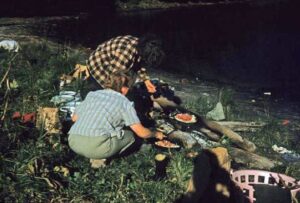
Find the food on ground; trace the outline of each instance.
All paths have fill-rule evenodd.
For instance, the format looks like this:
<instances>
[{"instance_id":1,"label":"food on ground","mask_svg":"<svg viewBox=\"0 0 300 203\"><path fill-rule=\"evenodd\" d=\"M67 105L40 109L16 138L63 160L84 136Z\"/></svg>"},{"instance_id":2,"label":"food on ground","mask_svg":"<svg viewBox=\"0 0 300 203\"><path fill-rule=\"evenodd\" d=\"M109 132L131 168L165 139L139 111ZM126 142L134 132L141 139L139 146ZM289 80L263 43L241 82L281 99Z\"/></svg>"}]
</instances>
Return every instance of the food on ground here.
<instances>
[{"instance_id":1,"label":"food on ground","mask_svg":"<svg viewBox=\"0 0 300 203\"><path fill-rule=\"evenodd\" d=\"M193 123L197 122L197 120L195 116L196 115L191 115L187 113L180 113L176 115L175 118L176 120L184 123Z\"/></svg>"},{"instance_id":2,"label":"food on ground","mask_svg":"<svg viewBox=\"0 0 300 203\"><path fill-rule=\"evenodd\" d=\"M169 148L179 148L180 146L173 143L167 140L163 140L155 142L156 145L160 147Z\"/></svg>"}]
</instances>

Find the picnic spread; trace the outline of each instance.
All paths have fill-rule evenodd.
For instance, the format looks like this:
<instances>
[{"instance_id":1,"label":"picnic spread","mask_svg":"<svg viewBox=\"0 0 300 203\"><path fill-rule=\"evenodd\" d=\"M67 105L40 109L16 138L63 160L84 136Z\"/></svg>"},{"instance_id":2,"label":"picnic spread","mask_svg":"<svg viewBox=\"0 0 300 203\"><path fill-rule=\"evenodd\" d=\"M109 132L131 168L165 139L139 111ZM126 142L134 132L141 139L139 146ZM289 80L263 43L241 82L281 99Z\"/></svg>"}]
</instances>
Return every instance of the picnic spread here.
<instances>
[{"instance_id":1,"label":"picnic spread","mask_svg":"<svg viewBox=\"0 0 300 203\"><path fill-rule=\"evenodd\" d=\"M203 117L185 108L180 105L180 98L176 96L174 88L159 79L154 79L150 81L156 86L157 91L153 94L149 93L143 82L137 82L129 93L128 98L134 103L139 118L144 125L148 127L152 127L161 132L167 136L162 140L155 140L151 142L155 147L163 150L155 158L156 168L154 180L161 180L167 177L166 168L169 162L169 158L165 151L175 150L200 148L214 154L217 158L218 167L224 169L229 173L232 180L243 191L248 191L246 197L251 202L263 197L254 197L255 191L260 193L260 189L253 190L252 186L248 186L244 183L250 184L252 175L248 175L249 171L234 171L231 167L231 161L264 170L269 170L280 163L274 161L255 153L256 146L252 142L230 129L229 126L235 129L246 128L256 128L264 125L253 122L247 123L231 121L208 121ZM61 77L60 90L59 94L52 97L51 102L57 107L53 108L47 107L42 107L37 111L36 126L45 130L50 134L54 134L61 133L62 123L66 121L70 121L76 107L80 105L83 100L79 91L65 91L64 87L77 79L82 79L81 72L74 70L75 75L68 77L65 75ZM265 185L274 189L276 185L280 189L290 191L284 195L290 200L300 191L299 187L300 183L295 180L290 183L293 178L263 170L263 172L266 176L279 177L274 181ZM195 180L191 179L188 185L187 194L191 195L195 189ZM218 184L216 188L226 196L229 192ZM194 158L200 154L191 152L186 156ZM158 99L156 103L151 102L151 97L156 98L164 98L165 100ZM77 65L76 68L84 72L86 69L82 66ZM21 117L17 111L13 116L15 119ZM165 101L170 101L171 105L166 105ZM230 145L228 150L224 148ZM246 177L245 181L241 179ZM284 186L290 184L290 187ZM260 182L261 185L265 182Z\"/></svg>"},{"instance_id":2,"label":"picnic spread","mask_svg":"<svg viewBox=\"0 0 300 203\"><path fill-rule=\"evenodd\" d=\"M151 130L143 133L144 138L137 154L131 158L140 157L141 165L132 164L135 169L140 168L145 173L138 173L142 178L137 181L132 168L125 172L119 169L128 168L121 165L117 170L113 169L118 163L132 163L126 159L120 159L107 167L121 173L120 179L121 183L120 187L142 182L146 180L158 185L162 183L173 184L186 184L186 190L178 202L218 202L217 197L222 196L222 202L296 202L300 194L300 183L289 170L290 165L283 172L280 168L283 162L298 162L300 156L296 151L283 147L279 144L272 146L271 150L279 158L268 158L264 156L260 143L250 141L246 135L239 132L253 132L258 131L267 124L260 122L227 120L226 107L220 99L203 115L185 106L178 95L177 89L159 79L153 79L145 81L136 80L134 85L129 89L129 93L123 95L123 91L117 91L109 86L103 90L97 90L97 93L88 93L90 101L87 106L87 98L81 84L86 82L91 76L87 65L76 64L73 71L56 78L53 91L43 88L39 89L39 94L44 95L45 103L41 106L36 95L27 95L19 98L21 103L28 99L29 106L34 102L29 110L23 107L12 110L9 104L14 102L12 94L17 94L22 84L17 78L11 77L12 68L10 62L0 83L0 85L7 91L3 91L3 108L0 125L4 129L7 122L11 122L12 127L19 127L15 132L11 133L13 139L7 148L18 149L20 143L25 146L25 152L31 154L31 146L34 151L33 156L29 159L18 157L23 164L20 168L18 162L11 166L12 170L4 172L3 177L8 176L7 180L15 182L22 176L32 181L39 180L50 192L59 191L63 188L68 188L74 180L81 177L83 181L92 180L94 171L98 176L103 168L112 161L92 156L101 153L107 155L110 149L112 156L127 149L132 144L135 131L126 129L97 133L103 123L95 122L84 130L85 124L77 127L84 132L89 132L88 128L96 126L95 131L90 137L82 135L75 145L73 137L68 136L71 127L77 122L76 116L84 111L88 111L85 125L95 117L94 121L104 121L110 127L125 118L126 128L139 122ZM4 49L16 54L21 50L17 42L10 41L3 41L0 45ZM98 136L103 146L100 150L90 139ZM282 127L290 127L292 120L286 119L281 122ZM13 163L17 159L11 159L5 154L5 162ZM182 86L190 82L185 79L179 79ZM188 174L188 178L180 178L182 172ZM117 151L115 146L120 143L124 145ZM193 164L193 168L183 164L182 160L189 164ZM36 63L36 59L32 59L28 64ZM83 154L82 149L87 149L87 155ZM127 137L127 143L123 142L123 137ZM86 158L90 158L90 162L86 162ZM146 162L143 158L148 155ZM16 150L14 154L20 153ZM76 153L83 156L76 156ZM94 104L94 108L89 108Z\"/></svg>"}]
</instances>

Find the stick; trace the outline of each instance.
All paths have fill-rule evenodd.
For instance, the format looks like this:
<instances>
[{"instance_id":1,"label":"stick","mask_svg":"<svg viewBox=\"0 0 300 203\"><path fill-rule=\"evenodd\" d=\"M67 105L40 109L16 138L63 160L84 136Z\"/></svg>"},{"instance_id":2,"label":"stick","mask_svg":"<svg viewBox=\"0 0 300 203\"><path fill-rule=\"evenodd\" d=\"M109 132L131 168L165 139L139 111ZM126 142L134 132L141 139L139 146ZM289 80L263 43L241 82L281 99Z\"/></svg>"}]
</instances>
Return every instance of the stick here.
<instances>
[{"instance_id":1,"label":"stick","mask_svg":"<svg viewBox=\"0 0 300 203\"><path fill-rule=\"evenodd\" d=\"M11 62L15 59L18 54L15 54L8 63L9 63L8 69L7 69L6 73L5 73L3 78L2 79L0 83L0 89L2 86L2 84L8 75L9 72L11 68Z\"/></svg>"},{"instance_id":2,"label":"stick","mask_svg":"<svg viewBox=\"0 0 300 203\"><path fill-rule=\"evenodd\" d=\"M10 89L9 86L9 79L6 80L7 87L4 97L4 99L6 99L4 107L3 113L1 117L1 124L0 124L2 127L2 122L4 121L6 114L8 106L9 100L8 94Z\"/></svg>"},{"instance_id":3,"label":"stick","mask_svg":"<svg viewBox=\"0 0 300 203\"><path fill-rule=\"evenodd\" d=\"M9 72L11 68L11 66L10 64L2 79L0 83L0 89L2 86L2 84L5 80L8 75Z\"/></svg>"},{"instance_id":4,"label":"stick","mask_svg":"<svg viewBox=\"0 0 300 203\"><path fill-rule=\"evenodd\" d=\"M9 98L7 98L4 106L3 114L1 118L1 124L5 118L6 113L7 111Z\"/></svg>"}]
</instances>

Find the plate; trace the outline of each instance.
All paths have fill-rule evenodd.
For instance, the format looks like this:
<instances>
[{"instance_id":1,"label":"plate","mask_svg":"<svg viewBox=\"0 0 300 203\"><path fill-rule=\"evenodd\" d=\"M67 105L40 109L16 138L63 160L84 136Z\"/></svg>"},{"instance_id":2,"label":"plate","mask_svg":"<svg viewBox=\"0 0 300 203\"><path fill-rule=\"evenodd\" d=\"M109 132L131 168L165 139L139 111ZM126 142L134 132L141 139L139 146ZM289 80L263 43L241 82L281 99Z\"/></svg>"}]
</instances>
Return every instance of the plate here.
<instances>
[{"instance_id":1,"label":"plate","mask_svg":"<svg viewBox=\"0 0 300 203\"><path fill-rule=\"evenodd\" d=\"M171 142L167 140L159 140L161 141L156 141L155 144L156 146L164 148L176 149L180 148L180 146Z\"/></svg>"},{"instance_id":2,"label":"plate","mask_svg":"<svg viewBox=\"0 0 300 203\"><path fill-rule=\"evenodd\" d=\"M193 115L186 113L180 113L178 114L177 114L173 117L178 121L184 123L196 123L197 121L197 119L195 115Z\"/></svg>"},{"instance_id":3,"label":"plate","mask_svg":"<svg viewBox=\"0 0 300 203\"><path fill-rule=\"evenodd\" d=\"M75 96L77 93L74 91L60 91L59 95L66 95Z\"/></svg>"}]
</instances>

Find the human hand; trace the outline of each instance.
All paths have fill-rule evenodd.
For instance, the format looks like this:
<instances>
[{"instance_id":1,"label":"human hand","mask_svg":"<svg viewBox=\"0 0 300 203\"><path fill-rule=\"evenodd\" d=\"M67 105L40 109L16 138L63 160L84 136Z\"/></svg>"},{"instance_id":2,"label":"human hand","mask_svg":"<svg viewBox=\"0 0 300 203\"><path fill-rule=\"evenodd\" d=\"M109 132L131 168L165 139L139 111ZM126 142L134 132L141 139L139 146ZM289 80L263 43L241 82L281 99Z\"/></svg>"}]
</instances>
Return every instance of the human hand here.
<instances>
[{"instance_id":1,"label":"human hand","mask_svg":"<svg viewBox=\"0 0 300 203\"><path fill-rule=\"evenodd\" d=\"M155 93L156 92L156 88L152 83L150 80L145 80L144 82L149 93Z\"/></svg>"},{"instance_id":2,"label":"human hand","mask_svg":"<svg viewBox=\"0 0 300 203\"><path fill-rule=\"evenodd\" d=\"M78 118L77 114L74 113L71 118L72 121L75 122L79 119Z\"/></svg>"},{"instance_id":3,"label":"human hand","mask_svg":"<svg viewBox=\"0 0 300 203\"><path fill-rule=\"evenodd\" d=\"M155 134L155 138L161 140L163 140L166 136L161 132L157 131Z\"/></svg>"}]
</instances>

